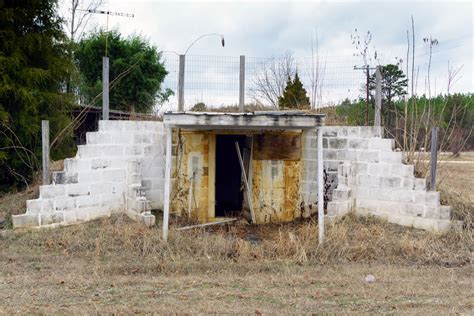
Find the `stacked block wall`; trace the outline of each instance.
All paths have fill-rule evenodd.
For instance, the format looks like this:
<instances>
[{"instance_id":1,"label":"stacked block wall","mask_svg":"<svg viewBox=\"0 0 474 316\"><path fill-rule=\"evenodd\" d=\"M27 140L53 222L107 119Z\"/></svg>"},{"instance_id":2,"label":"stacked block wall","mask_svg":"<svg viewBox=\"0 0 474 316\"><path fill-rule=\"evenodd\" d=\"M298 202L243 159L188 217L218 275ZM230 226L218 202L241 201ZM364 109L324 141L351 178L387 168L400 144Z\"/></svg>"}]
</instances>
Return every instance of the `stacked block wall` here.
<instances>
[{"instance_id":1,"label":"stacked block wall","mask_svg":"<svg viewBox=\"0 0 474 316\"><path fill-rule=\"evenodd\" d=\"M327 174L328 193L330 200L328 207L328 215L332 217L342 216L353 209L360 214L369 214L379 216L387 219L391 222L406 226L432 230L446 230L451 226L450 215L451 210L449 206L441 206L439 192L431 191L426 191L426 179L417 179L414 175L414 166L403 164L403 152L394 151L394 140L382 138L382 129L375 127L348 127L332 126L323 128L323 150L324 168ZM316 131L307 131L304 136L304 159L305 163L304 182L302 189L302 198L305 205L316 205L317 198L316 169Z\"/></svg>"},{"instance_id":2,"label":"stacked block wall","mask_svg":"<svg viewBox=\"0 0 474 316\"><path fill-rule=\"evenodd\" d=\"M13 217L13 223L15 227L29 226L45 226L64 225L110 215L114 213L125 212L128 205L131 211L144 210L151 208L163 208L163 198L165 137L162 123L154 121L99 121L99 131L87 133L87 144L78 146L76 157L65 159L63 171L53 173L53 184L40 186L40 195L38 199L27 201L27 213ZM137 192L143 192L148 202L144 203L135 200L141 197Z\"/></svg>"}]
</instances>

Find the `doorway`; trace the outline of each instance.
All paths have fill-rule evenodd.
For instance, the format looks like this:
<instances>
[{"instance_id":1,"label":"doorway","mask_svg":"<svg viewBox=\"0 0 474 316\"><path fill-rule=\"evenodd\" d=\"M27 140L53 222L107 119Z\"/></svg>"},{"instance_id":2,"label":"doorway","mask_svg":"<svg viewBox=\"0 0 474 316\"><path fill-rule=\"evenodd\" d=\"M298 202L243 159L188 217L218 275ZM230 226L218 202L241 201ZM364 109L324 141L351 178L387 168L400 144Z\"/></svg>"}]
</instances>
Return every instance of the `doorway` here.
<instances>
[{"instance_id":1,"label":"doorway","mask_svg":"<svg viewBox=\"0 0 474 316\"><path fill-rule=\"evenodd\" d=\"M216 135L216 154L215 161L216 165L215 170L215 217L233 216L241 214L243 205L243 189L241 185L241 169L235 146L235 142L239 143L241 156L246 143L246 135Z\"/></svg>"}]
</instances>

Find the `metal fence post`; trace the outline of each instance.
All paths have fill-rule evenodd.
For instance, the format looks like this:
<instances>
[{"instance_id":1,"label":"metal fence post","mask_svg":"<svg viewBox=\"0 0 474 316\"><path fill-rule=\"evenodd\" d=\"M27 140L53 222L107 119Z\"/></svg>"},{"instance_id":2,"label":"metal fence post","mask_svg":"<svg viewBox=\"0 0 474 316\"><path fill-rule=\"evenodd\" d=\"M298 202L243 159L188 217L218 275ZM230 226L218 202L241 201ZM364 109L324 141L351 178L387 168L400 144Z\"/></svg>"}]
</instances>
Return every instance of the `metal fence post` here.
<instances>
[{"instance_id":1,"label":"metal fence post","mask_svg":"<svg viewBox=\"0 0 474 316\"><path fill-rule=\"evenodd\" d=\"M376 83L375 104L375 113L374 126L378 126L377 127L381 126L381 118L382 98L382 79L381 70L380 66L376 66Z\"/></svg>"},{"instance_id":2,"label":"metal fence post","mask_svg":"<svg viewBox=\"0 0 474 316\"><path fill-rule=\"evenodd\" d=\"M42 185L46 185L50 184L49 163L49 147L50 149L49 140L49 121L47 120L42 120Z\"/></svg>"},{"instance_id":3,"label":"metal fence post","mask_svg":"<svg viewBox=\"0 0 474 316\"><path fill-rule=\"evenodd\" d=\"M185 68L185 55L179 55L179 62L178 83L178 111L184 111L184 88Z\"/></svg>"},{"instance_id":4,"label":"metal fence post","mask_svg":"<svg viewBox=\"0 0 474 316\"><path fill-rule=\"evenodd\" d=\"M240 55L240 62L239 81L239 112L244 112L245 98L245 55Z\"/></svg>"},{"instance_id":5,"label":"metal fence post","mask_svg":"<svg viewBox=\"0 0 474 316\"><path fill-rule=\"evenodd\" d=\"M103 57L103 71L102 76L103 80L103 87L102 104L103 108L102 115L102 120L109 120L109 58L107 57Z\"/></svg>"},{"instance_id":6,"label":"metal fence post","mask_svg":"<svg viewBox=\"0 0 474 316\"><path fill-rule=\"evenodd\" d=\"M438 133L439 128L437 127L433 127L431 131L431 160L430 181L430 190L435 192L436 188L436 181L437 165Z\"/></svg>"}]
</instances>

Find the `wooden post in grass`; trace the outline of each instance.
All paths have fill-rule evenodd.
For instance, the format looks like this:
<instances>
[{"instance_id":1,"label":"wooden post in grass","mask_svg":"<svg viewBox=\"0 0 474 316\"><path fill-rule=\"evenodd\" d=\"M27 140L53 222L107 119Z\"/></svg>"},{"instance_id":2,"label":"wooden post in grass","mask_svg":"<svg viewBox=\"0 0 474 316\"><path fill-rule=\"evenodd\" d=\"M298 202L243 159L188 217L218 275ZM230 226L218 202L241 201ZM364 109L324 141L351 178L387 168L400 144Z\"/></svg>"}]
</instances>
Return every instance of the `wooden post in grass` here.
<instances>
[{"instance_id":1,"label":"wooden post in grass","mask_svg":"<svg viewBox=\"0 0 474 316\"><path fill-rule=\"evenodd\" d=\"M430 180L430 188L428 188L432 191L436 191L436 182L437 164L437 160L438 138L438 132L439 128L437 127L433 127L431 131L431 159Z\"/></svg>"},{"instance_id":2,"label":"wooden post in grass","mask_svg":"<svg viewBox=\"0 0 474 316\"><path fill-rule=\"evenodd\" d=\"M42 120L42 185L49 185L50 183L50 168L49 166L50 156L49 131L49 121L47 120Z\"/></svg>"}]
</instances>

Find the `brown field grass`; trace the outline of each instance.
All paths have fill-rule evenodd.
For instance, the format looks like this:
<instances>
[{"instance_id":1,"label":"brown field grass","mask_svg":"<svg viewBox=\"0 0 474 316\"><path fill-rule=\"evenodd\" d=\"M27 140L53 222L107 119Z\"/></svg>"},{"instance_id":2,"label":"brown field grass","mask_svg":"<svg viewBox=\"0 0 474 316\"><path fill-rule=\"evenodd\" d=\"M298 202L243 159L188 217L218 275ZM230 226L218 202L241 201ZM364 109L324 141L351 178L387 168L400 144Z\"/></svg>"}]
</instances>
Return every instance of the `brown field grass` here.
<instances>
[{"instance_id":1,"label":"brown field grass","mask_svg":"<svg viewBox=\"0 0 474 316\"><path fill-rule=\"evenodd\" d=\"M463 230L439 234L401 227L373 218L358 218L352 215L327 228L325 243L321 247L317 241L317 225L311 220L282 224L254 226L236 225L184 231L176 231L177 222L172 222L169 243L162 242L159 227L149 229L120 216L79 225L51 230L18 231L4 230L0 235L0 314L32 314L165 313L319 313L398 313L425 314L474 313L474 269L473 265L474 235L470 224ZM448 175L440 183L443 198L454 204L456 216L471 220L474 211L471 207L472 169L460 164L447 164ZM23 212L25 200L34 196L36 191L4 196L0 201L0 212L5 215ZM368 274L375 275L375 282L370 284L363 281Z\"/></svg>"}]
</instances>

